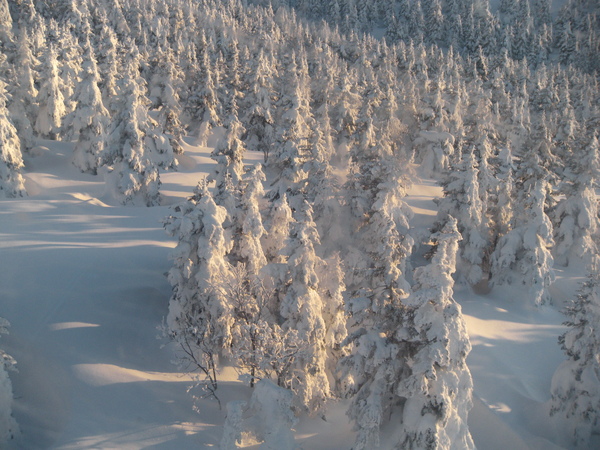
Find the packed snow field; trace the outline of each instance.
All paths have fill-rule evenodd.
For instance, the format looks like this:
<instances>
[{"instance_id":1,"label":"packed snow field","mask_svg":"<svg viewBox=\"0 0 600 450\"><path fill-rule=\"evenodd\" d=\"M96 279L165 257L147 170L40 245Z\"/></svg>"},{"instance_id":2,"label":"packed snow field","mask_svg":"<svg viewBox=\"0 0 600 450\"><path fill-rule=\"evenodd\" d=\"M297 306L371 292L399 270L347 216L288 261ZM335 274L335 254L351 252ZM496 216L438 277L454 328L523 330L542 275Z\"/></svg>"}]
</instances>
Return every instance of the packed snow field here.
<instances>
[{"instance_id":1,"label":"packed snow field","mask_svg":"<svg viewBox=\"0 0 600 450\"><path fill-rule=\"evenodd\" d=\"M171 288L165 276L172 264L168 254L177 242L167 236L160 221L169 214L169 206L189 196L197 182L209 172L212 163L209 148L186 146L179 172L162 174L165 205L151 208L121 207L106 194L103 177L83 174L71 164L72 145L42 140L26 159L25 177L29 198L0 200L0 259L1 315L11 321L10 334L1 338L4 349L18 361L18 372L10 373L15 397L13 412L21 431L9 448L165 448L213 448L220 443L225 414L214 399L200 400L194 412L193 400L187 392L193 381L172 364L173 349L157 339L159 326L167 314ZM561 272L553 288L554 306L528 309L520 299L528 293L518 287L497 289L485 294L475 294L470 287L455 285L455 299L462 305L473 349L467 361L474 380L474 406L469 415L469 427L475 443L479 449L540 449L563 448L556 424L547 415L551 376L565 357L556 343L565 317L558 311L565 300L572 298L582 273L580 266ZM346 403L342 401L329 407L326 418L302 419L294 428L296 443L306 449L350 449L355 437L345 413ZM413 186L406 199L415 213L413 223L417 228L430 226L435 218L434 198L442 192L432 181L425 180ZM249 399L251 390L238 381L235 371L224 370L219 389L220 402ZM250 153L247 163L263 158L260 153ZM393 430L384 430L381 447L385 448L385 436Z\"/></svg>"}]
</instances>

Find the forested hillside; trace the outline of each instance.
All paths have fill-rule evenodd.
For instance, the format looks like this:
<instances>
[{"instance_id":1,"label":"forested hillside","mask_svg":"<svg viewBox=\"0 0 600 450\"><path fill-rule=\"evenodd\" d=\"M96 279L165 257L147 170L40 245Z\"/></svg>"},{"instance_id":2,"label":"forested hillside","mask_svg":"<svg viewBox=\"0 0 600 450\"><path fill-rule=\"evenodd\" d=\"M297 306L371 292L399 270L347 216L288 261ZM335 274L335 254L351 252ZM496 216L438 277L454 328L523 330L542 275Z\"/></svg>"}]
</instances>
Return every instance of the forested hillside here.
<instances>
[{"instance_id":1,"label":"forested hillside","mask_svg":"<svg viewBox=\"0 0 600 450\"><path fill-rule=\"evenodd\" d=\"M293 448L292 426L302 417L326 417L329 406L344 403L356 435L354 449L376 449L386 425L396 424L383 443L401 448L475 448L467 423L474 383L466 360L472 347L454 289L467 288L480 295L517 288L521 307L566 309L568 331L557 337L567 360L556 372L549 413L566 423L564 441L585 448L600 430L600 349L598 271L598 207L600 96L598 85L600 25L596 0L570 0L561 7L548 0L502 0L493 8L484 0L313 1L156 0L0 0L0 197L27 202L27 163L39 155L41 142L57 142L73 151L69 158L74 167L107 188L102 201L111 207L170 207L163 220L164 231L175 241L167 276L172 290L164 323L157 323L163 340L176 347L180 370L198 374L193 396L221 403L220 372L233 367L254 393L249 401L221 404L227 413L221 448L234 448L251 434L269 448ZM214 165L183 202L164 194L161 179L172 179L192 161L185 148L210 148ZM442 189L429 229L416 228L406 194L422 179L434 180ZM0 442L12 439L16 429L10 406L13 358L0 352ZM582 270L580 294L565 301L553 298L557 270L571 271ZM0 332L9 331L8 322L0 318Z\"/></svg>"}]
</instances>

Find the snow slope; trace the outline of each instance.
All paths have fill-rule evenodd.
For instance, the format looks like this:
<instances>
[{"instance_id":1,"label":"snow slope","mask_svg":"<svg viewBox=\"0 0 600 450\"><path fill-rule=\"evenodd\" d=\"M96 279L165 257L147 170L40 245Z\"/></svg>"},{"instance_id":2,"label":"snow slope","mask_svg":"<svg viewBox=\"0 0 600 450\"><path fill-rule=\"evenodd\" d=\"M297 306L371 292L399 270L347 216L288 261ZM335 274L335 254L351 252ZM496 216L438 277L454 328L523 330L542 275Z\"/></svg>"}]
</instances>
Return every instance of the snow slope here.
<instances>
[{"instance_id":1,"label":"snow slope","mask_svg":"<svg viewBox=\"0 0 600 450\"><path fill-rule=\"evenodd\" d=\"M71 145L44 140L26 159L26 185L31 197L17 200L0 200L0 316L11 321L11 334L2 338L1 346L17 359L19 372L11 374L16 398L14 412L22 434L10 447L27 449L138 448L177 449L218 447L224 415L215 401L201 400L196 413L187 390L192 381L171 364L172 348L161 348L157 329L166 313L171 289L164 275L170 267L169 251L176 244L164 233L160 220L169 213L168 205L186 197L212 164L208 149L189 146L180 161L180 171L161 175L165 205L153 208L117 207L105 193L102 177L82 174L70 163ZM473 349L468 361L475 383L475 403L469 421L475 444L481 449L552 449L560 439L545 411L552 373L564 358L555 340L562 330L562 316L553 306L538 310L523 308L521 298L525 293L517 288L498 290L485 295L474 294L469 287L456 286L456 295L466 316ZM332 406L326 418L302 419L296 427L296 441L306 449L330 449L351 448L354 437L344 413L344 402ZM415 234L424 234L436 216L432 198L442 194L432 181L425 181L411 188L408 200L415 212ZM221 402L249 398L249 390L237 382L234 371L223 374L220 389ZM559 275L554 291L558 305L572 296L582 272L576 268ZM263 154L254 154L251 159L260 161Z\"/></svg>"}]
</instances>

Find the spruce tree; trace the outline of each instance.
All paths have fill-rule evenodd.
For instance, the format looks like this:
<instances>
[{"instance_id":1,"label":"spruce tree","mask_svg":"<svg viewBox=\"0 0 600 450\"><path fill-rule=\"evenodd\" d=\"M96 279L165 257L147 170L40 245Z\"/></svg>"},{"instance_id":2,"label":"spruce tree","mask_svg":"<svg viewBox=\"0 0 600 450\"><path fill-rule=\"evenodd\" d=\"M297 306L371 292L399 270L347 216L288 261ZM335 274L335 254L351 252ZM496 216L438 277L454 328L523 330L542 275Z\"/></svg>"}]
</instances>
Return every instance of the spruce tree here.
<instances>
[{"instance_id":1,"label":"spruce tree","mask_svg":"<svg viewBox=\"0 0 600 450\"><path fill-rule=\"evenodd\" d=\"M118 101L119 113L113 116L109 128L107 145L102 155L102 164L110 167L106 182L116 198L123 204L154 206L160 204L160 195L159 190L160 182L157 164L151 158L156 155L151 155L147 145L147 139L156 142L148 133L150 128L146 98L143 87L143 81L137 76L139 63L137 49L133 48L128 57L128 72L120 82L120 89Z\"/></svg>"},{"instance_id":2,"label":"spruce tree","mask_svg":"<svg viewBox=\"0 0 600 450\"><path fill-rule=\"evenodd\" d=\"M21 151L21 146L17 131L10 119L9 113L6 107L6 85L0 80L0 197L8 198L21 197L25 196L26 192L21 171L24 166Z\"/></svg>"},{"instance_id":3,"label":"spruce tree","mask_svg":"<svg viewBox=\"0 0 600 450\"><path fill-rule=\"evenodd\" d=\"M34 128L38 135L44 138L55 139L60 133L63 118L67 111L63 94L60 88L62 83L59 76L59 70L56 51L54 45L50 44L44 55L43 67L40 76L43 81L37 95L36 101L39 107L35 123Z\"/></svg>"},{"instance_id":4,"label":"spruce tree","mask_svg":"<svg viewBox=\"0 0 600 450\"><path fill-rule=\"evenodd\" d=\"M232 322L231 307L221 286L224 279L228 279L229 271L225 257L228 251L223 225L226 215L225 209L215 203L205 181L202 181L194 191L194 195L173 209L173 214L165 219L164 226L168 234L177 238L179 243L170 255L174 265L169 271L168 278L173 288L173 292L170 300L165 332L179 347L182 366L189 365L206 378L202 387L214 394L217 387L218 358L221 351L229 347L231 340L230 328Z\"/></svg>"},{"instance_id":5,"label":"spruce tree","mask_svg":"<svg viewBox=\"0 0 600 450\"><path fill-rule=\"evenodd\" d=\"M450 219L442 231L433 236L438 245L430 264L416 269L414 275L413 293L405 302L407 310L402 312L403 325L394 336L408 349L408 371L397 382L395 394L406 399L402 407L401 431L396 446L408 449L474 449L474 444L468 429L467 418L472 405L472 395L473 385L470 372L466 364L466 359L471 348L460 306L453 298L453 282L452 275L456 268L456 258L460 237L455 220Z\"/></svg>"},{"instance_id":6,"label":"spruce tree","mask_svg":"<svg viewBox=\"0 0 600 450\"><path fill-rule=\"evenodd\" d=\"M557 415L567 419L569 438L576 448L589 448L591 435L600 431L600 363L598 356L600 349L600 277L597 266L593 268L580 287L578 295L565 310L568 318L565 324L569 329L559 337L559 342L568 359L559 366L552 379L551 415Z\"/></svg>"},{"instance_id":7,"label":"spruce tree","mask_svg":"<svg viewBox=\"0 0 600 450\"><path fill-rule=\"evenodd\" d=\"M77 139L74 151L73 164L83 172L96 174L100 163L106 140L106 130L110 120L108 112L103 104L101 93L97 85L100 79L97 68L93 50L88 40L85 50L80 75L81 81L76 87L74 96L75 110L65 118L65 126L69 127L72 133Z\"/></svg>"}]
</instances>

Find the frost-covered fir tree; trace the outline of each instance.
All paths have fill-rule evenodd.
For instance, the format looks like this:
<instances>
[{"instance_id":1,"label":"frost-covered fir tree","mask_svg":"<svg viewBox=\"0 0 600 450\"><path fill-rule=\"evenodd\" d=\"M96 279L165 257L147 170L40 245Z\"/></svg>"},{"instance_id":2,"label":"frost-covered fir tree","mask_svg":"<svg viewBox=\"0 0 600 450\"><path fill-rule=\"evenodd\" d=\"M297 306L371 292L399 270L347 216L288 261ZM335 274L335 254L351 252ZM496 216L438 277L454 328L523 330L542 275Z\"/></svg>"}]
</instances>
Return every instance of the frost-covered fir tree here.
<instances>
[{"instance_id":1,"label":"frost-covered fir tree","mask_svg":"<svg viewBox=\"0 0 600 450\"><path fill-rule=\"evenodd\" d=\"M600 174L600 160L598 139L595 135L588 146L584 148L579 157L574 163L573 173L570 179L564 179L562 191L567 195L559 201L552 213L554 220L558 225L554 231L555 245L553 249L553 254L558 264L568 265L572 256L583 257L589 257L598 254L598 202L595 192Z\"/></svg>"},{"instance_id":2,"label":"frost-covered fir tree","mask_svg":"<svg viewBox=\"0 0 600 450\"><path fill-rule=\"evenodd\" d=\"M261 207L261 201L265 195L263 184L266 178L259 163L249 169L244 176L242 181L239 220L241 224L241 234L238 240L236 253L247 266L249 272L256 275L266 265L267 261L262 247L261 240L266 233L265 229L262 222Z\"/></svg>"},{"instance_id":3,"label":"frost-covered fir tree","mask_svg":"<svg viewBox=\"0 0 600 450\"><path fill-rule=\"evenodd\" d=\"M403 313L403 326L398 329L396 339L408 348L407 360L408 372L401 377L395 390L395 394L406 399L402 408L400 432L396 434L395 443L401 449L474 449L474 444L468 429L467 418L472 405L472 393L473 385L470 372L466 364L466 359L471 347L460 305L453 299L453 274L456 269L456 258L460 237L455 220L450 219L442 231L433 236L437 243L437 248L430 264L416 269L414 275L413 294L405 301L406 309Z\"/></svg>"},{"instance_id":4,"label":"frost-covered fir tree","mask_svg":"<svg viewBox=\"0 0 600 450\"><path fill-rule=\"evenodd\" d=\"M328 246L333 246L342 239L344 233L340 218L341 210L340 187L331 164L331 160L336 155L329 125L329 118L326 108L322 118L316 123L311 144L310 155L304 167L306 174L305 184L303 188L303 194L314 210L314 219L323 241L328 242Z\"/></svg>"},{"instance_id":5,"label":"frost-covered fir tree","mask_svg":"<svg viewBox=\"0 0 600 450\"><path fill-rule=\"evenodd\" d=\"M246 96L246 103L248 107L245 119L246 127L246 132L245 139L249 149L262 152L264 156L264 160L266 163L271 152L275 138L274 121L274 110L273 70L270 59L267 58L263 50L261 49L257 58L255 70L249 71L250 80L248 80L250 92Z\"/></svg>"},{"instance_id":6,"label":"frost-covered fir tree","mask_svg":"<svg viewBox=\"0 0 600 450\"><path fill-rule=\"evenodd\" d=\"M59 75L59 70L56 51L54 45L50 44L44 55L43 66L40 75L42 82L36 98L39 108L34 127L35 131L43 138L55 139L59 134L62 123L62 119L67 112L65 101L61 88L62 82Z\"/></svg>"},{"instance_id":7,"label":"frost-covered fir tree","mask_svg":"<svg viewBox=\"0 0 600 450\"><path fill-rule=\"evenodd\" d=\"M559 366L552 379L552 387L551 414L566 418L567 422L568 438L577 448L585 449L590 447L590 439L593 433L600 434L600 362L598 358L600 351L600 276L596 265L581 286L577 296L566 309L568 330L559 337L559 342L568 359Z\"/></svg>"},{"instance_id":8,"label":"frost-covered fir tree","mask_svg":"<svg viewBox=\"0 0 600 450\"><path fill-rule=\"evenodd\" d=\"M216 181L217 197L220 195L224 188L226 178L229 177L233 186L237 186L242 178L243 172L243 159L246 148L241 138L244 131L243 126L237 116L237 112L233 112L226 127L225 137L221 139L210 156L218 163L210 177L210 181Z\"/></svg>"},{"instance_id":9,"label":"frost-covered fir tree","mask_svg":"<svg viewBox=\"0 0 600 450\"><path fill-rule=\"evenodd\" d=\"M292 389L295 395L295 403L300 409L313 413L324 410L326 400L332 396L327 373L327 362L328 354L326 345L327 325L324 320L325 301L321 294L318 270L323 267L322 260L317 256L315 247L320 244L318 232L312 218L312 210L308 203L304 203L302 211L298 211L299 218L291 227L290 237L284 250L287 260L286 287L280 294L279 314L282 320L282 329L296 330L304 350L291 363L277 384Z\"/></svg>"},{"instance_id":10,"label":"frost-covered fir tree","mask_svg":"<svg viewBox=\"0 0 600 450\"><path fill-rule=\"evenodd\" d=\"M56 44L56 48L58 60L60 82L59 87L62 92L66 109L64 113L68 114L72 112L75 106L73 96L75 88L79 81L78 75L82 62L82 49L74 35L68 29L67 24L61 24ZM64 135L68 138L72 137L68 128L64 130Z\"/></svg>"},{"instance_id":11,"label":"frost-covered fir tree","mask_svg":"<svg viewBox=\"0 0 600 450\"><path fill-rule=\"evenodd\" d=\"M454 449L475 448L467 427L467 417L471 404L472 381L466 365L466 357L470 349L466 328L457 303L452 298L453 278L460 236L454 219L449 219L443 230L434 236L439 245L430 265L416 269L414 276L415 283L412 295L393 298L379 307L371 325L365 323L349 336L354 342L355 348L350 356L341 360L346 382L354 395L348 412L358 432L354 449L379 448L381 428L389 426L395 430L385 442L385 446L412 449ZM355 314L365 315L364 305L353 310ZM390 424L390 419L399 422Z\"/></svg>"},{"instance_id":12,"label":"frost-covered fir tree","mask_svg":"<svg viewBox=\"0 0 600 450\"><path fill-rule=\"evenodd\" d=\"M21 144L16 129L10 120L9 113L6 107L6 85L0 80L0 198L7 198L22 197L26 195L24 180L21 174L21 169L24 168L21 150Z\"/></svg>"},{"instance_id":13,"label":"frost-covered fir tree","mask_svg":"<svg viewBox=\"0 0 600 450\"><path fill-rule=\"evenodd\" d=\"M10 13L8 1L6 0L0 0L0 36L3 46L12 41L12 33L13 21Z\"/></svg>"},{"instance_id":14,"label":"frost-covered fir tree","mask_svg":"<svg viewBox=\"0 0 600 450\"><path fill-rule=\"evenodd\" d=\"M14 438L18 429L17 425L12 415L13 397L12 384L7 371L14 370L16 362L12 357L0 349L0 445L5 444L10 440ZM0 335L8 333L9 322L0 316Z\"/></svg>"},{"instance_id":15,"label":"frost-covered fir tree","mask_svg":"<svg viewBox=\"0 0 600 450\"><path fill-rule=\"evenodd\" d=\"M268 219L266 224L267 232L263 239L263 248L269 262L274 263L282 263L284 258L281 252L289 235L291 224L293 220L292 215L292 211L287 200L287 196L284 195L273 202L270 209Z\"/></svg>"},{"instance_id":16,"label":"frost-covered fir tree","mask_svg":"<svg viewBox=\"0 0 600 450\"><path fill-rule=\"evenodd\" d=\"M119 94L114 104L117 112L113 116L109 127L107 144L102 156L102 163L112 167L107 177L107 183L114 196L123 204L144 204L149 207L160 204L160 181L158 168L173 168L176 164L172 148L167 137L162 133L157 124L149 115L148 106L149 102L145 94L145 82L139 75L139 53L132 42L130 51L126 56L126 74L119 82Z\"/></svg>"},{"instance_id":17,"label":"frost-covered fir tree","mask_svg":"<svg viewBox=\"0 0 600 450\"><path fill-rule=\"evenodd\" d=\"M552 230L552 225L545 211L548 183L542 179L536 181L534 185L524 193L521 202L517 203L514 216L515 222L512 229L499 239L491 256L491 267L492 275L491 280L493 285L514 284L522 284L528 287L532 304L538 306L551 302L549 288L554 280L553 259L550 250L553 243Z\"/></svg>"},{"instance_id":18,"label":"frost-covered fir tree","mask_svg":"<svg viewBox=\"0 0 600 450\"><path fill-rule=\"evenodd\" d=\"M272 156L269 160L269 166L276 171L276 177L269 195L273 198L281 197L285 192L292 207L296 207L296 198L300 187L298 183L305 178L303 167L309 149L312 130L313 118L310 110L307 74L305 74L300 70L303 64L302 54L298 59L294 53L281 81L285 83L278 107L281 112L279 126L276 131L276 143Z\"/></svg>"},{"instance_id":19,"label":"frost-covered fir tree","mask_svg":"<svg viewBox=\"0 0 600 450\"><path fill-rule=\"evenodd\" d=\"M117 82L119 78L118 41L114 30L107 25L104 21L100 33L98 48L98 67L100 76L99 87L102 93L103 99L106 106L112 113L117 112L112 107L112 103L108 100L116 98L117 90Z\"/></svg>"},{"instance_id":20,"label":"frost-covered fir tree","mask_svg":"<svg viewBox=\"0 0 600 450\"><path fill-rule=\"evenodd\" d=\"M145 123L148 119L146 101L140 79L135 76L137 71L137 57L130 63L135 64L129 72L120 82L120 90L118 102L118 113L113 116L109 128L107 144L102 155L102 162L111 168L106 178L107 184L115 197L123 204L143 204L147 206L159 205L160 195L159 191L160 181L157 165L152 161L146 146L144 128Z\"/></svg>"},{"instance_id":21,"label":"frost-covered fir tree","mask_svg":"<svg viewBox=\"0 0 600 450\"><path fill-rule=\"evenodd\" d=\"M35 142L32 124L37 116L37 110L36 99L38 91L35 85L35 81L37 77L37 73L34 68L40 63L34 57L31 48L31 39L26 28L24 26L20 31L17 46L14 80L11 90L11 101L8 107L11 113L12 120L18 132L21 143L21 147L22 151L26 151L34 147Z\"/></svg>"},{"instance_id":22,"label":"frost-covered fir tree","mask_svg":"<svg viewBox=\"0 0 600 450\"><path fill-rule=\"evenodd\" d=\"M210 60L209 51L205 50L203 54L203 64L202 69L195 77L196 81L191 88L190 96L186 99L184 108L189 117L189 121L194 127L198 127L197 135L199 145L206 145L211 130L215 127L221 124L219 114L221 110L221 105L217 96L213 73L213 65Z\"/></svg>"},{"instance_id":23,"label":"frost-covered fir tree","mask_svg":"<svg viewBox=\"0 0 600 450\"><path fill-rule=\"evenodd\" d=\"M171 51L167 52L168 57L166 63L162 67L162 74L160 101L162 105L159 116L159 122L163 130L171 135L170 142L174 152L178 154L184 153L182 145L183 139L183 125L181 121L181 108L178 88L181 82L178 77L182 76L179 69L175 63L175 59Z\"/></svg>"},{"instance_id":24,"label":"frost-covered fir tree","mask_svg":"<svg viewBox=\"0 0 600 450\"><path fill-rule=\"evenodd\" d=\"M352 398L348 413L358 431L356 449L376 448L379 444L380 429L396 403L392 393L397 380L404 371L404 361L395 357L397 346L393 343L396 324L387 319L397 310L401 310L403 302L409 294L410 288L405 278L406 260L412 249L412 239L403 233L408 229L408 213L402 209L404 189L399 168L390 157L385 144L380 148L371 143L365 147L365 142L370 142L368 127L362 143L366 152L352 155L357 165L351 181L348 185L352 209L359 225L353 237L362 244L347 256L347 263L353 266L347 282L348 298L346 305L352 331L345 342L349 355L340 360L342 386ZM399 170L387 177L388 170ZM377 154L382 157L379 161L373 156Z\"/></svg>"},{"instance_id":25,"label":"frost-covered fir tree","mask_svg":"<svg viewBox=\"0 0 600 450\"><path fill-rule=\"evenodd\" d=\"M456 219L463 239L460 246L460 274L465 277L466 281L472 285L479 283L484 275L484 260L485 250L488 245L484 205L481 199L479 189L479 172L475 156L474 149L471 149L447 176L442 183L444 191L444 197L436 202L439 204L438 217L441 222L440 229L449 215Z\"/></svg>"},{"instance_id":26,"label":"frost-covered fir tree","mask_svg":"<svg viewBox=\"0 0 600 450\"><path fill-rule=\"evenodd\" d=\"M72 133L77 139L75 146L73 158L73 164L83 172L96 174L100 163L106 140L106 132L110 119L109 114L103 103L101 93L97 85L100 80L96 64L94 53L88 41L86 46L80 73L80 81L76 87L74 96L75 110L65 118L65 126L70 127Z\"/></svg>"},{"instance_id":27,"label":"frost-covered fir tree","mask_svg":"<svg viewBox=\"0 0 600 450\"><path fill-rule=\"evenodd\" d=\"M229 250L223 228L226 212L224 208L215 203L204 179L194 191L194 195L185 202L173 208L173 214L164 220L164 226L167 233L177 238L179 242L169 257L173 260L173 266L169 271L168 277L173 289L166 321L166 334L180 347L182 365L189 365L206 377L208 390L213 393L217 388L218 357L221 351L229 346L231 341L230 329L231 325L231 305L220 287L224 279L229 278L229 269L225 257Z\"/></svg>"}]
</instances>

